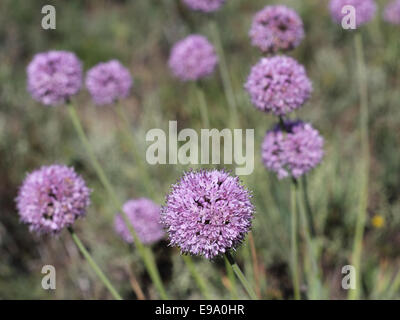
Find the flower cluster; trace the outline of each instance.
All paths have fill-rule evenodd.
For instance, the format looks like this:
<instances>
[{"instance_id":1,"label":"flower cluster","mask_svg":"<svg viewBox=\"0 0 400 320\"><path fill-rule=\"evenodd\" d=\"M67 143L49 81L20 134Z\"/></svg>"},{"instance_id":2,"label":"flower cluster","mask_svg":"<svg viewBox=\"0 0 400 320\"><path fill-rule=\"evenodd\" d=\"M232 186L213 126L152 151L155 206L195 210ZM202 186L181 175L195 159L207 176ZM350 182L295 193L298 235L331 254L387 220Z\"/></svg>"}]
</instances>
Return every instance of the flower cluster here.
<instances>
[{"instance_id":1,"label":"flower cluster","mask_svg":"<svg viewBox=\"0 0 400 320\"><path fill-rule=\"evenodd\" d=\"M252 41L252 45L256 46L266 53L274 53L280 51L287 51L296 48L301 42L304 37L304 32L303 23L297 12L283 5L277 5L275 6L268 6L260 11L254 16L249 35Z\"/></svg>"},{"instance_id":2,"label":"flower cluster","mask_svg":"<svg viewBox=\"0 0 400 320\"><path fill-rule=\"evenodd\" d=\"M254 211L254 207L250 201L250 193L240 184L239 179L222 170L201 170L199 171L190 171L184 174L180 181L174 185L166 200L166 204L161 211L161 220L168 232L171 245L180 247L182 252L202 256L211 259L223 253L241 243L251 226Z\"/></svg>"},{"instance_id":3,"label":"flower cluster","mask_svg":"<svg viewBox=\"0 0 400 320\"><path fill-rule=\"evenodd\" d=\"M160 206L159 206L149 199L145 198L131 199L125 203L122 208L136 233L140 241L144 244L151 244L161 240L164 236L163 226L160 223ZM115 216L114 225L115 231L120 235L123 240L129 243L133 243L133 239L129 229L126 224L121 214L120 213Z\"/></svg>"},{"instance_id":4,"label":"flower cluster","mask_svg":"<svg viewBox=\"0 0 400 320\"><path fill-rule=\"evenodd\" d=\"M57 105L66 102L71 96L76 94L81 89L82 83L82 67L81 63L74 53L63 51L48 51L50 52L39 53L35 55L33 59L29 64L27 68L27 86L28 90L34 99L46 105Z\"/></svg>"},{"instance_id":5,"label":"flower cluster","mask_svg":"<svg viewBox=\"0 0 400 320\"><path fill-rule=\"evenodd\" d=\"M395 0L391 2L385 7L385 8L383 16L385 21L386 21L393 24L400 24L400 0Z\"/></svg>"},{"instance_id":6,"label":"flower cluster","mask_svg":"<svg viewBox=\"0 0 400 320\"><path fill-rule=\"evenodd\" d=\"M245 87L249 94L253 105L262 111L271 112L278 116L283 116L302 106L310 97L312 90L312 85L306 73L305 68L292 58L284 56L276 56L269 58L263 58L252 68L247 80Z\"/></svg>"},{"instance_id":7,"label":"flower cluster","mask_svg":"<svg viewBox=\"0 0 400 320\"><path fill-rule=\"evenodd\" d=\"M87 187L83 179L71 168L61 165L52 165L43 167L30 173L23 182L16 200L21 221L29 225L30 230L42 234L46 233L53 234L57 234L63 229L72 225L77 218L85 215L86 210L90 203L90 191Z\"/></svg>"},{"instance_id":8,"label":"flower cluster","mask_svg":"<svg viewBox=\"0 0 400 320\"><path fill-rule=\"evenodd\" d=\"M308 172L319 164L324 156L323 147L324 141L317 130L313 128L310 124L299 121L287 121L282 124L276 125L274 129L267 132L262 143L262 159L266 168L277 173L279 179L290 176L297 178Z\"/></svg>"},{"instance_id":9,"label":"flower cluster","mask_svg":"<svg viewBox=\"0 0 400 320\"><path fill-rule=\"evenodd\" d=\"M274 129L267 132L262 145L262 159L266 168L277 173L279 179L291 176L296 179L312 169L323 159L323 139L315 129L309 124L298 121L285 120L291 112L301 107L310 99L312 91L312 84L307 75L304 67L291 57L281 55L277 56L262 58L252 68L245 84L245 88L249 94L252 104L259 110L272 113L280 118L280 124L276 125ZM252 40L252 44L259 47L264 53L272 53L289 50L298 46L304 37L304 32L302 20L295 11L285 6L267 6L256 14L249 34Z\"/></svg>"},{"instance_id":10,"label":"flower cluster","mask_svg":"<svg viewBox=\"0 0 400 320\"><path fill-rule=\"evenodd\" d=\"M207 13L212 12L217 10L224 4L225 0L183 0L184 3L192 10L205 12Z\"/></svg>"},{"instance_id":11,"label":"flower cluster","mask_svg":"<svg viewBox=\"0 0 400 320\"><path fill-rule=\"evenodd\" d=\"M369 22L374 16L377 8L376 4L374 0L331 0L329 6L332 18L335 22L340 23L345 15L342 11L345 6L349 5L355 7L356 17L356 26L358 27L364 24Z\"/></svg>"},{"instance_id":12,"label":"flower cluster","mask_svg":"<svg viewBox=\"0 0 400 320\"><path fill-rule=\"evenodd\" d=\"M129 71L117 60L112 60L107 62L98 64L87 72L86 81L86 86L94 101L98 105L110 104L119 99L122 99L127 97L132 86L132 77Z\"/></svg>"},{"instance_id":13,"label":"flower cluster","mask_svg":"<svg viewBox=\"0 0 400 320\"><path fill-rule=\"evenodd\" d=\"M218 62L217 56L213 46L204 36L195 34L189 36L178 42L172 48L169 60L169 66L175 76L184 81L193 81L210 75L214 70Z\"/></svg>"}]
</instances>

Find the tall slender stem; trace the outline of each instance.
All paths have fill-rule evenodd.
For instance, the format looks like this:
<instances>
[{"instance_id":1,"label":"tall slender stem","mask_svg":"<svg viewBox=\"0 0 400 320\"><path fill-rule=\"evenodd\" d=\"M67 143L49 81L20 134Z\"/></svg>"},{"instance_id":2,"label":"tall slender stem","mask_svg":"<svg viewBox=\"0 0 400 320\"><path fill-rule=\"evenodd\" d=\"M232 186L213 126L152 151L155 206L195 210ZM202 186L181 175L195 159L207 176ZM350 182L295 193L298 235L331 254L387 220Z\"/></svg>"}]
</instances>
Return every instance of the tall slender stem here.
<instances>
[{"instance_id":1,"label":"tall slender stem","mask_svg":"<svg viewBox=\"0 0 400 320\"><path fill-rule=\"evenodd\" d=\"M307 216L307 220L308 226L311 236L313 239L316 235L315 222L312 210L308 193L308 184L306 175L304 175L301 180L302 180L302 190L303 198L305 205L305 211Z\"/></svg>"},{"instance_id":2,"label":"tall slender stem","mask_svg":"<svg viewBox=\"0 0 400 320\"><path fill-rule=\"evenodd\" d=\"M236 282L234 272L226 256L224 256L226 272L229 280L230 286L231 299L235 300L238 298L237 291Z\"/></svg>"},{"instance_id":3,"label":"tall slender stem","mask_svg":"<svg viewBox=\"0 0 400 320\"><path fill-rule=\"evenodd\" d=\"M205 299L210 300L211 298L206 284L204 280L200 275L196 269L196 268L191 257L186 255L182 255L182 257L191 274L200 290Z\"/></svg>"},{"instance_id":4,"label":"tall slender stem","mask_svg":"<svg viewBox=\"0 0 400 320\"><path fill-rule=\"evenodd\" d=\"M306 241L308 250L307 249L309 264L307 269L308 287L308 295L310 299L316 299L320 298L320 291L321 285L319 268L318 268L316 243L315 243L310 231L310 226L307 215L305 212L306 211L304 207L303 200L300 194L305 192L297 192L297 197L299 208L299 210L302 222L301 224ZM300 186L300 190L301 188L304 186Z\"/></svg>"},{"instance_id":5,"label":"tall slender stem","mask_svg":"<svg viewBox=\"0 0 400 320\"><path fill-rule=\"evenodd\" d=\"M236 275L241 282L246 291L252 300L258 300L258 297L249 283L242 272L229 251L228 250L225 254L225 255L231 266Z\"/></svg>"},{"instance_id":6,"label":"tall slender stem","mask_svg":"<svg viewBox=\"0 0 400 320\"><path fill-rule=\"evenodd\" d=\"M105 175L104 171L96 157L93 149L83 129L78 116L74 107L72 104L68 104L68 109L71 120L83 145L98 176L100 180L107 192L116 210L122 213L122 217L132 236L135 244L148 272L162 299L168 299L167 295L163 286L151 249L144 246L138 237L130 222L122 208L122 206L106 175Z\"/></svg>"},{"instance_id":7,"label":"tall slender stem","mask_svg":"<svg viewBox=\"0 0 400 320\"><path fill-rule=\"evenodd\" d=\"M110 292L114 299L118 300L122 300L122 298L113 286L109 280L94 260L81 241L74 231L72 227L69 227L68 230L71 235L72 238L78 248L89 264L93 270L103 283Z\"/></svg>"},{"instance_id":8,"label":"tall slender stem","mask_svg":"<svg viewBox=\"0 0 400 320\"><path fill-rule=\"evenodd\" d=\"M291 261L292 277L294 293L294 298L299 301L300 297L299 273L298 267L298 254L297 221L297 207L296 203L297 203L296 197L297 189L297 181L293 181L291 184Z\"/></svg>"},{"instance_id":9,"label":"tall slender stem","mask_svg":"<svg viewBox=\"0 0 400 320\"><path fill-rule=\"evenodd\" d=\"M367 207L368 203L368 192L369 170L369 157L368 110L368 90L366 74L366 69L362 39L361 33L357 33L354 38L355 46L358 84L360 99L360 128L361 150L362 157L359 163L361 172L360 179L360 188L359 205L356 224L353 248L352 263L356 272L356 288L349 291L348 298L353 300L360 298L361 284L361 270L360 266L361 262L363 236L365 227Z\"/></svg>"}]
</instances>

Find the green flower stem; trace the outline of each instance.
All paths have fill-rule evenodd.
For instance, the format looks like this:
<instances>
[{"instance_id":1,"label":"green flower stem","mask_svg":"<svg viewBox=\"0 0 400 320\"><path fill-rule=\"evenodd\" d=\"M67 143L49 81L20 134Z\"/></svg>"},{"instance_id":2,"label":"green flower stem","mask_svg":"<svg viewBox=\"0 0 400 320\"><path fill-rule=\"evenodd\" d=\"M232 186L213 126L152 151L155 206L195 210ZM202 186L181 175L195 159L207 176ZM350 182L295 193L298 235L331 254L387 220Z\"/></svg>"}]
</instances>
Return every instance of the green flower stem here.
<instances>
[{"instance_id":1,"label":"green flower stem","mask_svg":"<svg viewBox=\"0 0 400 320\"><path fill-rule=\"evenodd\" d=\"M249 283L242 272L229 251L228 250L225 254L225 255L229 263L233 270L245 289L248 294L252 300L258 300L258 297Z\"/></svg>"},{"instance_id":2,"label":"green flower stem","mask_svg":"<svg viewBox=\"0 0 400 320\"><path fill-rule=\"evenodd\" d=\"M230 110L231 122L233 127L236 127L239 123L238 118L236 98L235 97L233 88L224 52L220 35L216 22L213 20L210 24L210 30L213 37L214 42L219 61L219 68L222 80L222 82L225 94Z\"/></svg>"},{"instance_id":3,"label":"green flower stem","mask_svg":"<svg viewBox=\"0 0 400 320\"><path fill-rule=\"evenodd\" d=\"M94 260L81 241L74 231L72 227L69 227L68 230L71 235L72 238L78 248L89 264L98 277L100 278L103 283L110 292L114 299L118 300L122 300L122 298L113 286L109 280Z\"/></svg>"},{"instance_id":4,"label":"green flower stem","mask_svg":"<svg viewBox=\"0 0 400 320\"><path fill-rule=\"evenodd\" d=\"M230 264L226 256L224 256L225 263L225 267L227 272L227 274L230 284L230 289L231 297L233 300L237 300L238 298L236 283L234 272L230 265Z\"/></svg>"},{"instance_id":5,"label":"green flower stem","mask_svg":"<svg viewBox=\"0 0 400 320\"><path fill-rule=\"evenodd\" d=\"M362 39L361 34L357 33L354 38L355 42L355 46L358 84L360 99L360 126L361 152L362 156L359 163L361 172L360 177L360 192L359 205L356 224L352 258L352 263L356 272L356 288L353 290L349 290L348 298L352 300L359 299L361 288L361 270L360 266L361 262L363 236L365 227L368 201L369 162L369 158L368 109L368 91L366 75L366 69Z\"/></svg>"},{"instance_id":6,"label":"green flower stem","mask_svg":"<svg viewBox=\"0 0 400 320\"><path fill-rule=\"evenodd\" d=\"M292 277L294 293L294 298L298 301L300 298L299 271L298 268L298 253L297 220L297 204L296 206L297 201L296 197L297 189L297 181L294 180L291 184L291 261Z\"/></svg>"},{"instance_id":7,"label":"green flower stem","mask_svg":"<svg viewBox=\"0 0 400 320\"><path fill-rule=\"evenodd\" d=\"M119 200L95 155L92 147L85 134L75 109L71 103L67 106L71 120L83 145L98 176L100 180L107 192L117 212L121 212L125 223L128 227L133 238L135 244L148 272L162 299L168 299L167 295L164 288L151 250L145 247L139 239L136 233L122 208L122 206Z\"/></svg>"},{"instance_id":8,"label":"green flower stem","mask_svg":"<svg viewBox=\"0 0 400 320\"><path fill-rule=\"evenodd\" d=\"M205 129L210 127L207 104L204 93L204 91L200 88L199 84L196 84L195 91L196 89L196 93L198 100L199 106L201 115L203 128Z\"/></svg>"},{"instance_id":9,"label":"green flower stem","mask_svg":"<svg viewBox=\"0 0 400 320\"><path fill-rule=\"evenodd\" d=\"M299 206L303 232L306 240L308 251L307 249L309 262L307 270L307 276L309 285L308 287L309 295L308 293L310 299L320 299L321 283L321 277L320 272L318 267L317 256L317 249L316 244L310 230L310 224L308 221L308 217L302 200L301 193L302 193L304 197L304 190L298 190L297 194L297 198ZM301 189L305 186L300 186Z\"/></svg>"},{"instance_id":10,"label":"green flower stem","mask_svg":"<svg viewBox=\"0 0 400 320\"><path fill-rule=\"evenodd\" d=\"M302 184L302 191L303 199L305 206L305 210L307 217L308 228L312 238L316 238L316 232L315 223L311 206L308 193L308 184L306 175L304 175L301 180Z\"/></svg>"},{"instance_id":11,"label":"green flower stem","mask_svg":"<svg viewBox=\"0 0 400 320\"><path fill-rule=\"evenodd\" d=\"M210 300L212 299L209 293L208 288L204 280L200 274L198 272L190 256L186 255L182 255L182 257L191 274L200 290L205 299Z\"/></svg>"}]
</instances>

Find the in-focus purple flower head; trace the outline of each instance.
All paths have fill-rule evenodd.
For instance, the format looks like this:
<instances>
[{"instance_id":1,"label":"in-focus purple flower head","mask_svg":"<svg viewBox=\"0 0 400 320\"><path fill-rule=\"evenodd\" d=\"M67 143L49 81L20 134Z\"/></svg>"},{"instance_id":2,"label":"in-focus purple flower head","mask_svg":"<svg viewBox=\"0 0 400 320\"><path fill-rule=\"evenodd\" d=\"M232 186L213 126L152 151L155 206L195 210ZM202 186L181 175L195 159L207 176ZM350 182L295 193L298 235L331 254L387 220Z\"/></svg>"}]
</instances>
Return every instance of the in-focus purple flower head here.
<instances>
[{"instance_id":1,"label":"in-focus purple flower head","mask_svg":"<svg viewBox=\"0 0 400 320\"><path fill-rule=\"evenodd\" d=\"M218 59L213 45L202 35L193 34L181 40L174 45L171 51L169 61L169 66L172 72L175 76L183 81L194 81L210 75L212 74L218 62Z\"/></svg>"},{"instance_id":2,"label":"in-focus purple flower head","mask_svg":"<svg viewBox=\"0 0 400 320\"><path fill-rule=\"evenodd\" d=\"M224 4L225 0L182 0L189 8L196 11L200 11L208 13L211 12L216 11Z\"/></svg>"},{"instance_id":3,"label":"in-focus purple flower head","mask_svg":"<svg viewBox=\"0 0 400 320\"><path fill-rule=\"evenodd\" d=\"M173 185L171 190L166 199L166 203L161 210L161 220L169 235L170 245L180 247L182 253L205 256L209 260L224 253L240 244L250 229L254 212L254 208L250 200L251 196L250 192L241 185L238 177L232 176L224 170L213 170L188 171L184 174L180 181Z\"/></svg>"},{"instance_id":4,"label":"in-focus purple flower head","mask_svg":"<svg viewBox=\"0 0 400 320\"><path fill-rule=\"evenodd\" d=\"M307 75L304 67L291 57L283 56L276 56L268 58L263 58L252 68L247 80L245 87L249 94L253 105L260 110L266 112L270 112L278 116L283 116L299 108L310 98L312 90L312 85Z\"/></svg>"},{"instance_id":5,"label":"in-focus purple flower head","mask_svg":"<svg viewBox=\"0 0 400 320\"><path fill-rule=\"evenodd\" d=\"M262 143L262 160L266 168L277 173L279 179L291 176L296 179L305 174L318 165L322 160L324 153L323 149L324 141L322 137L317 130L313 128L310 124L299 121L287 121L283 125L285 126L284 130L280 124L276 125L274 129L267 132Z\"/></svg>"},{"instance_id":6,"label":"in-focus purple flower head","mask_svg":"<svg viewBox=\"0 0 400 320\"><path fill-rule=\"evenodd\" d=\"M374 0L331 0L329 6L332 18L335 22L340 24L346 13L342 13L343 6L349 5L354 7L356 12L356 26L358 27L372 20L376 12L377 8L376 4Z\"/></svg>"},{"instance_id":7,"label":"in-focus purple flower head","mask_svg":"<svg viewBox=\"0 0 400 320\"><path fill-rule=\"evenodd\" d=\"M383 15L385 21L396 25L400 24L400 0L395 0L391 2L385 7Z\"/></svg>"},{"instance_id":8,"label":"in-focus purple flower head","mask_svg":"<svg viewBox=\"0 0 400 320\"><path fill-rule=\"evenodd\" d=\"M140 240L144 244L152 244L162 239L166 235L160 222L160 207L148 198L131 199L125 203L122 208ZM115 231L120 235L122 239L128 243L133 243L133 239L129 229L120 213L115 216L114 225Z\"/></svg>"},{"instance_id":9,"label":"in-focus purple flower head","mask_svg":"<svg viewBox=\"0 0 400 320\"><path fill-rule=\"evenodd\" d=\"M132 77L128 69L127 69L117 60L110 60L110 61L98 64L89 70L86 77L86 86L94 101L98 105L112 104L117 100L126 98L129 94L133 82Z\"/></svg>"},{"instance_id":10,"label":"in-focus purple flower head","mask_svg":"<svg viewBox=\"0 0 400 320\"><path fill-rule=\"evenodd\" d=\"M72 96L80 91L82 84L82 64L74 53L65 51L53 51L55 50L36 54L33 59L29 64L27 68L27 88L33 98L45 105L58 105L66 102Z\"/></svg>"},{"instance_id":11,"label":"in-focus purple flower head","mask_svg":"<svg viewBox=\"0 0 400 320\"><path fill-rule=\"evenodd\" d=\"M266 53L274 53L280 51L286 51L294 49L300 44L304 37L304 29L302 20L294 10L282 5L277 5L275 6L268 6L255 14L249 34L253 45L259 48Z\"/></svg>"},{"instance_id":12,"label":"in-focus purple flower head","mask_svg":"<svg viewBox=\"0 0 400 320\"><path fill-rule=\"evenodd\" d=\"M21 221L29 225L29 229L40 234L57 234L63 229L72 225L76 219L85 215L86 210L90 203L90 191L87 187L84 181L72 168L62 165L45 166L28 174L20 188L16 202Z\"/></svg>"}]
</instances>

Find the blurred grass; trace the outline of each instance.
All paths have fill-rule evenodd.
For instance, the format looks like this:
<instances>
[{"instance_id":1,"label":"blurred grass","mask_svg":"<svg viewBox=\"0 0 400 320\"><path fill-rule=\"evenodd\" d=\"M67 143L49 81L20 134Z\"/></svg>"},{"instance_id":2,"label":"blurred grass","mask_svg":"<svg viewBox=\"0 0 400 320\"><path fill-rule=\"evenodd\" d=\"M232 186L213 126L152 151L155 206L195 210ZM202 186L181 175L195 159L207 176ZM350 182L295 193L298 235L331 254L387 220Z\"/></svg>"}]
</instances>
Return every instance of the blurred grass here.
<instances>
[{"instance_id":1,"label":"blurred grass","mask_svg":"<svg viewBox=\"0 0 400 320\"><path fill-rule=\"evenodd\" d=\"M257 210L253 233L260 267L266 280L262 293L263 298L292 298L289 262L290 244L289 181L279 181L262 167L259 150L264 133L274 122L274 117L262 114L253 108L242 86L251 67L262 55L251 46L247 34L253 14L271 1L229 0L220 12L209 16L188 12L184 21L173 0L122 1L41 1L1 0L0 8L0 298L33 299L100 299L111 298L82 258L66 232L55 238L31 236L26 226L19 224L14 202L17 190L26 173L39 166L56 162L74 166L93 189L92 204L87 216L76 224L76 230L95 258L125 298L135 298L129 279L128 267L137 276L146 296L153 299L156 294L135 250L123 244L112 230L113 208L94 172L74 132L64 108L46 108L34 102L26 91L25 68L35 53L52 49L73 50L83 60L85 71L100 61L117 58L132 71L135 81L132 96L121 103L131 123L131 128L140 154L145 157L145 133L152 128L168 129L168 120L178 120L178 129L189 127L199 129L202 125L196 92L193 87L173 79L166 66L170 47L176 41L191 32L203 33L211 39L210 24L215 21L220 33L233 88L240 128L255 128L255 171L243 180L253 192ZM347 292L341 289L341 268L350 261L357 211L360 177L356 174L362 157L357 129L359 119L356 68L353 58L353 33L344 31L331 21L325 0L293 1L280 1L296 9L305 22L306 39L291 55L305 65L314 87L312 100L297 112L297 116L312 123L326 138L326 154L323 163L308 176L310 202L314 212L322 280L321 298L346 298ZM390 285L400 266L400 199L400 111L400 68L398 60L400 53L399 27L386 25L379 16L362 30L366 57L369 93L369 123L371 156L369 197L362 263L362 298L400 298L399 290L389 290ZM94 107L84 89L74 100L92 144L113 185L123 199L147 195L139 168L135 163L121 129L121 123L113 107ZM177 251L161 242L154 249L169 296L180 299L201 298L200 293ZM229 108L220 74L216 74L202 83L211 127L221 129L227 127ZM226 286L229 282L223 259L210 263L204 259L194 258L197 268L210 284L212 296L230 299L230 293ZM147 166L157 194L155 201L161 204L170 186L187 166ZM41 269L44 264L53 264L57 271L57 290L50 292L41 289ZM57 30L41 30L41 8L45 4L54 4L57 11ZM239 264L253 282L255 277L246 243L238 251ZM385 223L380 229L371 225L371 217L377 213L385 218ZM237 284L239 298L246 298L245 291ZM299 248L302 257L306 249L304 240ZM303 291L307 282L301 278ZM381 8L387 1L378 1Z\"/></svg>"}]
</instances>

